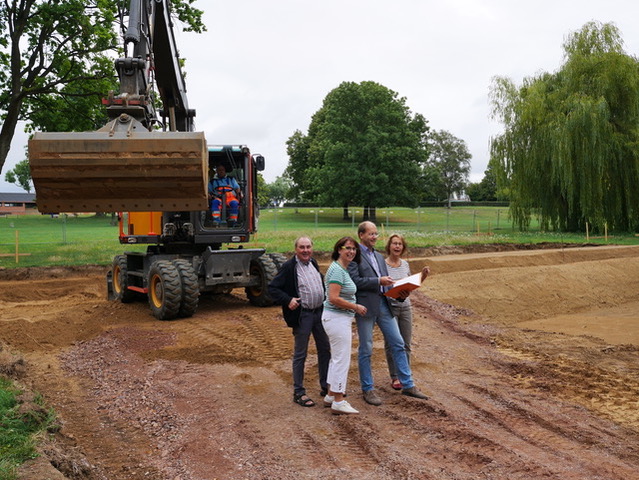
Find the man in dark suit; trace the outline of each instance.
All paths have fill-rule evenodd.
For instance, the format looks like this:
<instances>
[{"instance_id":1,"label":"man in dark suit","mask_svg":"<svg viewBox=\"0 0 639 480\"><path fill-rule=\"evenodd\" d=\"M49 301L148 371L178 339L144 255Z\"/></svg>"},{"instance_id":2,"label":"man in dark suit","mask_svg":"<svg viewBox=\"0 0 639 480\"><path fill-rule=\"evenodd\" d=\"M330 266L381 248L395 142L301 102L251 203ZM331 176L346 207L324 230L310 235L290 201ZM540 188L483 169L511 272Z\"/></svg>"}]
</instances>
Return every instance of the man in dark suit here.
<instances>
[{"instance_id":1,"label":"man in dark suit","mask_svg":"<svg viewBox=\"0 0 639 480\"><path fill-rule=\"evenodd\" d=\"M418 390L414 383L403 340L400 333L397 321L392 315L387 299L383 294L385 290L393 284L393 280L388 274L386 264L382 255L374 250L378 236L377 227L373 222L365 221L358 226L358 236L360 241L361 259L359 264L352 262L349 266L349 273L357 287L357 303L364 305L367 309L366 316L357 315L356 318L359 340L358 361L360 380L364 398L367 403L374 405L381 405L382 401L375 390L371 366L371 358L373 346L373 327L377 323L391 349L392 355L398 371L398 378L402 385L402 394L425 400L429 398Z\"/></svg>"},{"instance_id":2,"label":"man in dark suit","mask_svg":"<svg viewBox=\"0 0 639 480\"><path fill-rule=\"evenodd\" d=\"M284 263L276 276L269 285L269 293L275 303L282 306L283 315L287 325L293 329L294 341L294 349L292 365L294 390L293 401L304 407L311 407L316 404L306 394L304 383L304 372L308 346L311 334L314 338L318 356L319 381L321 389L320 396L326 396L328 389L326 380L330 355L330 343L321 321L322 313L322 307L325 295L323 279L316 261L312 256L313 251L312 242L309 237L301 236L295 242L295 255Z\"/></svg>"}]
</instances>

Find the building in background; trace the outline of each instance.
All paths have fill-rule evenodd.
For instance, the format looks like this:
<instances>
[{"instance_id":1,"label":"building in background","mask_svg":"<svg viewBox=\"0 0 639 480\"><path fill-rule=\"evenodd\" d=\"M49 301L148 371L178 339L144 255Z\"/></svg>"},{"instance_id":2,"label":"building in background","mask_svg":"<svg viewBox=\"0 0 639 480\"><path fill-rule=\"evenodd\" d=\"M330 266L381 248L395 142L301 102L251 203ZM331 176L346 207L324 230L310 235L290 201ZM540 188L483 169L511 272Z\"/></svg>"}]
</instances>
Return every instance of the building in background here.
<instances>
[{"instance_id":1,"label":"building in background","mask_svg":"<svg viewBox=\"0 0 639 480\"><path fill-rule=\"evenodd\" d=\"M0 215L14 214L18 215L29 214L34 214L38 213L35 200L35 194L29 193L0 193Z\"/></svg>"}]
</instances>

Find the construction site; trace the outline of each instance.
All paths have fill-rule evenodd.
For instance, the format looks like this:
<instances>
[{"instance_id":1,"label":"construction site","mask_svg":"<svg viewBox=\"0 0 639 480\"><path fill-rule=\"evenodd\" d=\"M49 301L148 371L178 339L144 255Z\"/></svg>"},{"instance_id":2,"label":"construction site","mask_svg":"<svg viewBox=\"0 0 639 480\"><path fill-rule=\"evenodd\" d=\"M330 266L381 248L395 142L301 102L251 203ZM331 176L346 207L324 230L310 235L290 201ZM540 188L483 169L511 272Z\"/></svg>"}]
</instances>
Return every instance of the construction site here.
<instances>
[{"instance_id":1,"label":"construction site","mask_svg":"<svg viewBox=\"0 0 639 480\"><path fill-rule=\"evenodd\" d=\"M379 330L375 334L373 372L383 405L376 408L363 402L357 372L355 334L348 392L349 402L361 411L359 416L334 416L320 405L304 409L292 402L291 360L293 336L281 317L281 308L253 306L241 289L202 295L195 315L171 321L157 321L145 302L121 303L107 300L104 266L0 269L1 369L30 392L38 392L58 415L59 429L43 443L41 456L23 467L23 479L148 479L161 480L361 478L372 479L488 479L625 480L636 477L639 466L639 247L593 246L502 251L495 245L492 252L441 248L436 252L411 252L410 261L413 272L428 264L433 274L411 295L414 312L412 367L416 384L431 397L427 402L408 398L391 389ZM310 397L320 401L313 349L307 362L306 384ZM329 257L318 255L323 270Z\"/></svg>"}]
</instances>

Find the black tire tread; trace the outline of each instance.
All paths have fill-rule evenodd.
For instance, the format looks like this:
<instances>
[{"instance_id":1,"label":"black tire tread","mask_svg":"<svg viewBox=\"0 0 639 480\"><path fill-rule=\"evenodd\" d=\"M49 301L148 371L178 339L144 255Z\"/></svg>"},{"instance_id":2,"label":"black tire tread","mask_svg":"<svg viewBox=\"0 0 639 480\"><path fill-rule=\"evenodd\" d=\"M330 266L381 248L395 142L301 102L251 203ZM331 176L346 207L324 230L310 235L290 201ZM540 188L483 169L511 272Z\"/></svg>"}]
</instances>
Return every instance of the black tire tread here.
<instances>
[{"instance_id":1,"label":"black tire tread","mask_svg":"<svg viewBox=\"0 0 639 480\"><path fill-rule=\"evenodd\" d=\"M194 270L191 262L185 259L177 259L172 262L178 271L181 279L182 292L182 296L178 314L181 317L191 317L197 311L199 300L199 286L198 277Z\"/></svg>"},{"instance_id":2,"label":"black tire tread","mask_svg":"<svg viewBox=\"0 0 639 480\"><path fill-rule=\"evenodd\" d=\"M172 262L164 260L160 260L153 263L149 270L148 282L149 288L152 288L152 280L155 275L159 276L163 289L163 293L162 304L157 308L152 299L152 293L149 291L149 302L153 315L160 320L171 320L178 316L182 298L182 284L179 272Z\"/></svg>"},{"instance_id":3,"label":"black tire tread","mask_svg":"<svg viewBox=\"0 0 639 480\"><path fill-rule=\"evenodd\" d=\"M129 284L128 277L128 271L126 255L118 255L113 258L112 269L113 275L112 279L113 285L113 292L115 299L120 301L122 303L129 303L135 300L137 294L133 291L128 289ZM117 289L115 288L117 281Z\"/></svg>"},{"instance_id":4,"label":"black tire tread","mask_svg":"<svg viewBox=\"0 0 639 480\"><path fill-rule=\"evenodd\" d=\"M274 303L268 292L268 285L277 274L277 267L275 263L268 254L264 254L251 262L251 274L259 275L260 279L260 285L257 287L247 287L245 290L247 297L252 305L263 307L272 306Z\"/></svg>"}]
</instances>

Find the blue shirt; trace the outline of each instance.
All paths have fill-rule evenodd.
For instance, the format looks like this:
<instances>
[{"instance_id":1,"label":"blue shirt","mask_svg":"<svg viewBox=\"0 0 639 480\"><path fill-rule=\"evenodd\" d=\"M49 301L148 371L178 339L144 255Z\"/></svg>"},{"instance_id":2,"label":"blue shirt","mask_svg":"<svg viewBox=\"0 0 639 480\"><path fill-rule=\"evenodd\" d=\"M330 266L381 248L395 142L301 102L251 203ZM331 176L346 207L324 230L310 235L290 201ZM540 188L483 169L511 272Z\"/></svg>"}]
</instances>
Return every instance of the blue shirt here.
<instances>
[{"instance_id":1,"label":"blue shirt","mask_svg":"<svg viewBox=\"0 0 639 480\"><path fill-rule=\"evenodd\" d=\"M221 192L217 189L220 187L230 187L234 192L240 188L235 178L230 177L226 176L222 178L217 178L212 179L209 183L208 191L212 194L217 194Z\"/></svg>"}]
</instances>

